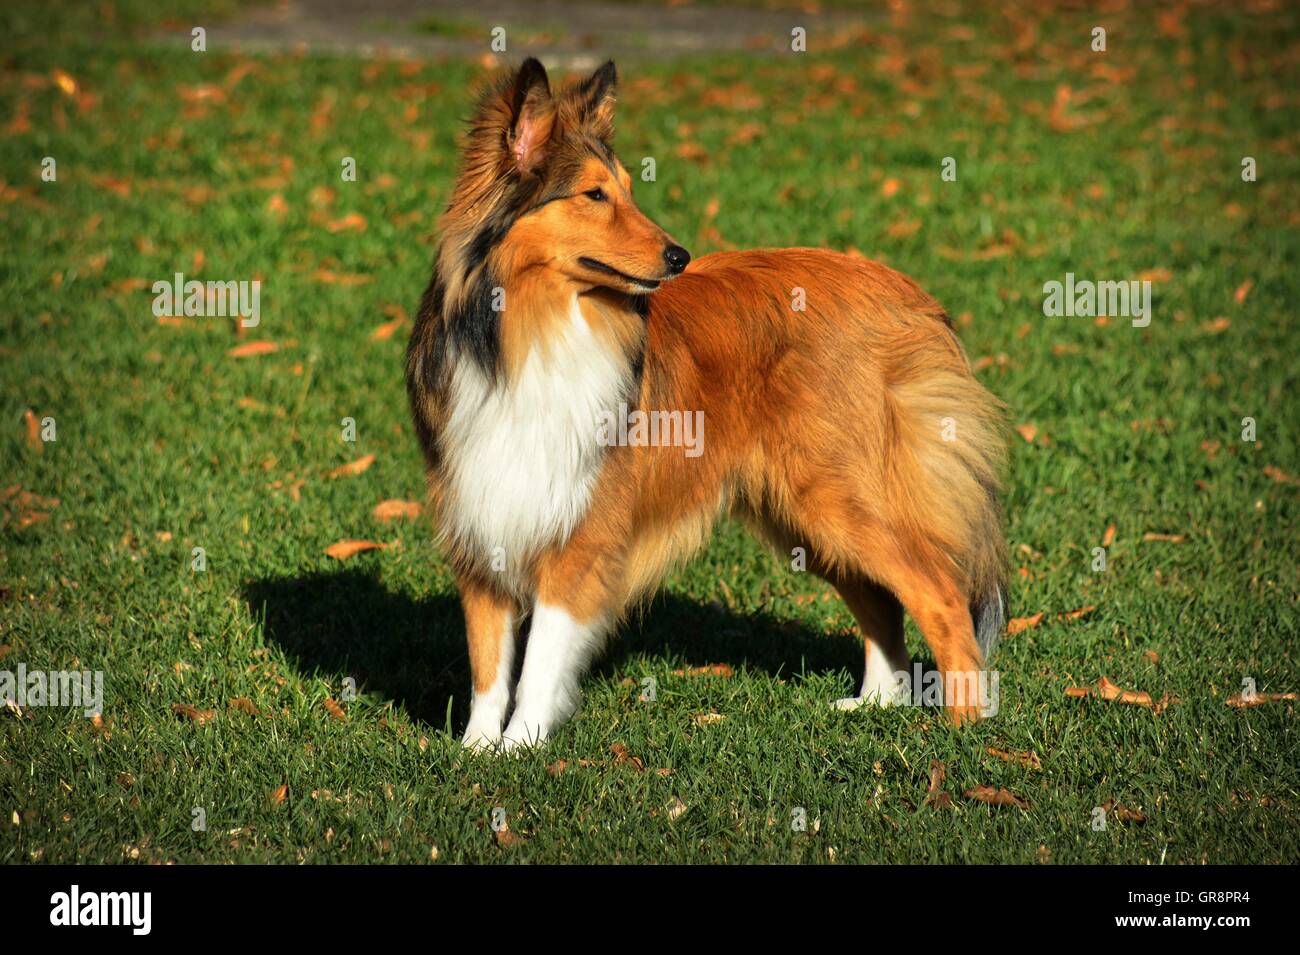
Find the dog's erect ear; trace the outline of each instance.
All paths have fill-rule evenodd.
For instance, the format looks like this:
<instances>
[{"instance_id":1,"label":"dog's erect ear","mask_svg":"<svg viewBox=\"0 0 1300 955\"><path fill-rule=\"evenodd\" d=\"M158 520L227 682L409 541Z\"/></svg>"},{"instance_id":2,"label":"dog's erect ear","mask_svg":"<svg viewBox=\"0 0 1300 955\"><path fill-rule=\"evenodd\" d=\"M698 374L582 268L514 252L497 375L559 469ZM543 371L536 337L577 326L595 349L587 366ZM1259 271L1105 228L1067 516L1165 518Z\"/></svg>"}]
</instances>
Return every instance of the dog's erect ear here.
<instances>
[{"instance_id":1,"label":"dog's erect ear","mask_svg":"<svg viewBox=\"0 0 1300 955\"><path fill-rule=\"evenodd\" d=\"M608 60L578 87L579 115L586 131L607 143L613 139L613 118L616 100L617 71L613 60Z\"/></svg>"},{"instance_id":2,"label":"dog's erect ear","mask_svg":"<svg viewBox=\"0 0 1300 955\"><path fill-rule=\"evenodd\" d=\"M534 174L542 163L555 120L555 110L545 69L536 58L528 58L513 79L509 93L511 97L511 127L507 134L506 144L517 167L525 174Z\"/></svg>"}]
</instances>

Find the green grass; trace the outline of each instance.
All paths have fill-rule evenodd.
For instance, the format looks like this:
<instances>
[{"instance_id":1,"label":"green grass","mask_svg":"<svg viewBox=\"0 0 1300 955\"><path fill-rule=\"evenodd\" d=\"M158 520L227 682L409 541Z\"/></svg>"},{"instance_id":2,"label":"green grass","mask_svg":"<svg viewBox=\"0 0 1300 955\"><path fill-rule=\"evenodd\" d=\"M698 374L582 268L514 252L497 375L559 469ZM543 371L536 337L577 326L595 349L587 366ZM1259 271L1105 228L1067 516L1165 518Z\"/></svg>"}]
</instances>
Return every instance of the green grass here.
<instances>
[{"instance_id":1,"label":"green grass","mask_svg":"<svg viewBox=\"0 0 1300 955\"><path fill-rule=\"evenodd\" d=\"M656 156L659 181L637 185L640 204L697 255L722 246L811 245L857 249L912 274L951 309L983 380L1047 441L1015 441L1007 500L1015 616L1047 612L1041 625L1006 638L999 652L1001 713L961 732L927 709L834 713L824 705L859 679L861 651L845 609L730 526L634 620L587 681L583 710L543 751L509 760L461 752L469 680L454 588L425 522L378 525L369 512L383 498L419 499L423 473L403 394L403 338L370 340L390 304L413 311L430 269L433 227L455 165L455 134L479 66L190 53L144 45L129 31L50 26L43 4L7 11L0 105L1 484L59 500L42 522L0 528L0 667L103 670L107 697L102 728L62 708L0 715L0 860L17 861L363 862L438 861L903 862L1295 862L1300 855L1295 703L1227 707L1248 676L1265 692L1300 690L1296 374L1297 13L1195 10L1162 30L1153 11L1092 15L1027 6L1014 16L915 12L827 54L640 67L624 76L618 146L630 169ZM215 318L160 325L144 287L177 271L201 278L263 279L262 324L244 335L282 346L263 357L231 359L232 324ZM1159 269L1151 327L1042 316L1042 283L1065 276L1120 280ZM1123 686L1181 699L1164 712L1065 696L1104 675ZM1027 798L1028 810L982 806L961 793L987 783ZM394 543L340 565L323 551L342 537ZM57 420L57 441L36 452L25 438L24 411ZM1091 810L1110 799L1147 815L1093 832ZM932 760L946 764L951 809L924 805ZM368 453L376 463L357 477L326 480L328 470ZM341 721L325 710L351 676L360 690ZM988 747L1037 752L1037 771L994 759ZM522 841L499 846L488 823L499 806ZM732 677L674 677L675 668L731 663ZM178 702L219 713L202 727L172 714ZM1107 525L1117 526L1104 574L1090 568ZM74 77L81 101L50 82L56 68ZM1089 31L1107 26L1109 53L1089 52ZM352 212L366 219L364 232L327 230ZM1241 156L1258 158L1259 181L1241 181ZM359 182L340 181L341 157L357 158ZM319 271L364 277L364 284L324 284ZM958 182L939 180L943 156L958 158ZM58 182L39 180L43 156L58 159ZM357 420L357 444L340 441L341 418ZM657 700L637 700L644 677L657 679ZM1242 417L1257 419L1258 441L1241 440ZM206 549L207 572L190 571L194 546ZM807 832L791 831L794 808L807 810ZM611 759L617 742L646 766ZM1183 535L1182 543L1142 540L1147 532ZM206 810L207 831L191 830L193 808ZM1097 609L1072 622L1054 616L1089 605ZM260 716L229 708L247 696Z\"/></svg>"}]
</instances>

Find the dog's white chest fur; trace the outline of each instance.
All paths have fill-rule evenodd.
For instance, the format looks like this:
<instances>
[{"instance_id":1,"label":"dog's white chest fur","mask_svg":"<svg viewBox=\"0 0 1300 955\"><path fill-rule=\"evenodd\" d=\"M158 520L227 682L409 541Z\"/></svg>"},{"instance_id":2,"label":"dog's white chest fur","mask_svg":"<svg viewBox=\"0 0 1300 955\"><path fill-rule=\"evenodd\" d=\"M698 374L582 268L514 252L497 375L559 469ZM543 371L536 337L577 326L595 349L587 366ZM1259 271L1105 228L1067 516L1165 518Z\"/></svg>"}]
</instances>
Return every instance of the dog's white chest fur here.
<instances>
[{"instance_id":1,"label":"dog's white chest fur","mask_svg":"<svg viewBox=\"0 0 1300 955\"><path fill-rule=\"evenodd\" d=\"M575 300L562 332L531 351L516 378L492 385L477 365L463 359L453 374L448 418L441 444L445 465L444 475L443 532L495 569L511 573L547 545L565 540L586 513L604 450L597 442L599 413L613 409L626 398L630 372L623 356L613 353L593 335Z\"/></svg>"}]
</instances>

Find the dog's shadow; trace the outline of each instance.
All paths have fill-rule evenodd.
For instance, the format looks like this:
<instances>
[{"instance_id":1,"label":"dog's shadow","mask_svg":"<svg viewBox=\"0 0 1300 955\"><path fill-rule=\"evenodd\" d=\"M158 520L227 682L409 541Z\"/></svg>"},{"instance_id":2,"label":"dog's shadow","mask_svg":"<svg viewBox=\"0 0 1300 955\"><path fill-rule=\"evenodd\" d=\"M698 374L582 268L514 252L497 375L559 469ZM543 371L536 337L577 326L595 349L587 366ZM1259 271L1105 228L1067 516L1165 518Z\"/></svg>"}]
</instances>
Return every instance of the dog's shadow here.
<instances>
[{"instance_id":1,"label":"dog's shadow","mask_svg":"<svg viewBox=\"0 0 1300 955\"><path fill-rule=\"evenodd\" d=\"M353 568L339 572L257 580L244 587L244 596L254 616L263 619L266 638L282 649L301 674L317 674L336 685L350 675L359 690L388 698L418 720L439 729L461 730L468 717L470 682L463 618L455 595L436 595L418 600L386 589L375 577ZM802 624L763 613L743 614L728 610L717 602L700 603L664 592L622 624L595 669L595 674L616 674L636 655L666 656L689 667L722 663L783 678L798 673L847 671L856 680L862 664L862 648L858 637L822 635Z\"/></svg>"}]
</instances>

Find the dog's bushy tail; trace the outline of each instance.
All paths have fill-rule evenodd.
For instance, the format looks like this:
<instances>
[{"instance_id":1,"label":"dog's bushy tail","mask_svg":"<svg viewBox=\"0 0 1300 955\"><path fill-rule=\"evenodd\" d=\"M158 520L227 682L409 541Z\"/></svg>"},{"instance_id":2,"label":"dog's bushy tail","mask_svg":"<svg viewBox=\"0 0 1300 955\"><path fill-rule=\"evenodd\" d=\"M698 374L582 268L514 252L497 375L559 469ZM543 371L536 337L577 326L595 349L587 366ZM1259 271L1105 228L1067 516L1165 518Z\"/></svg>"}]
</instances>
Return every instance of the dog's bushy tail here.
<instances>
[{"instance_id":1,"label":"dog's bushy tail","mask_svg":"<svg viewBox=\"0 0 1300 955\"><path fill-rule=\"evenodd\" d=\"M977 641L986 661L992 652L1006 620L1006 573L1007 557L1000 492L1007 447L1005 413L1002 404L973 377L954 336L949 354L930 352L925 361L916 361L892 387L894 420L899 427L908 490L905 507L912 522L932 541L940 542L956 570L956 578L969 602Z\"/></svg>"}]
</instances>

